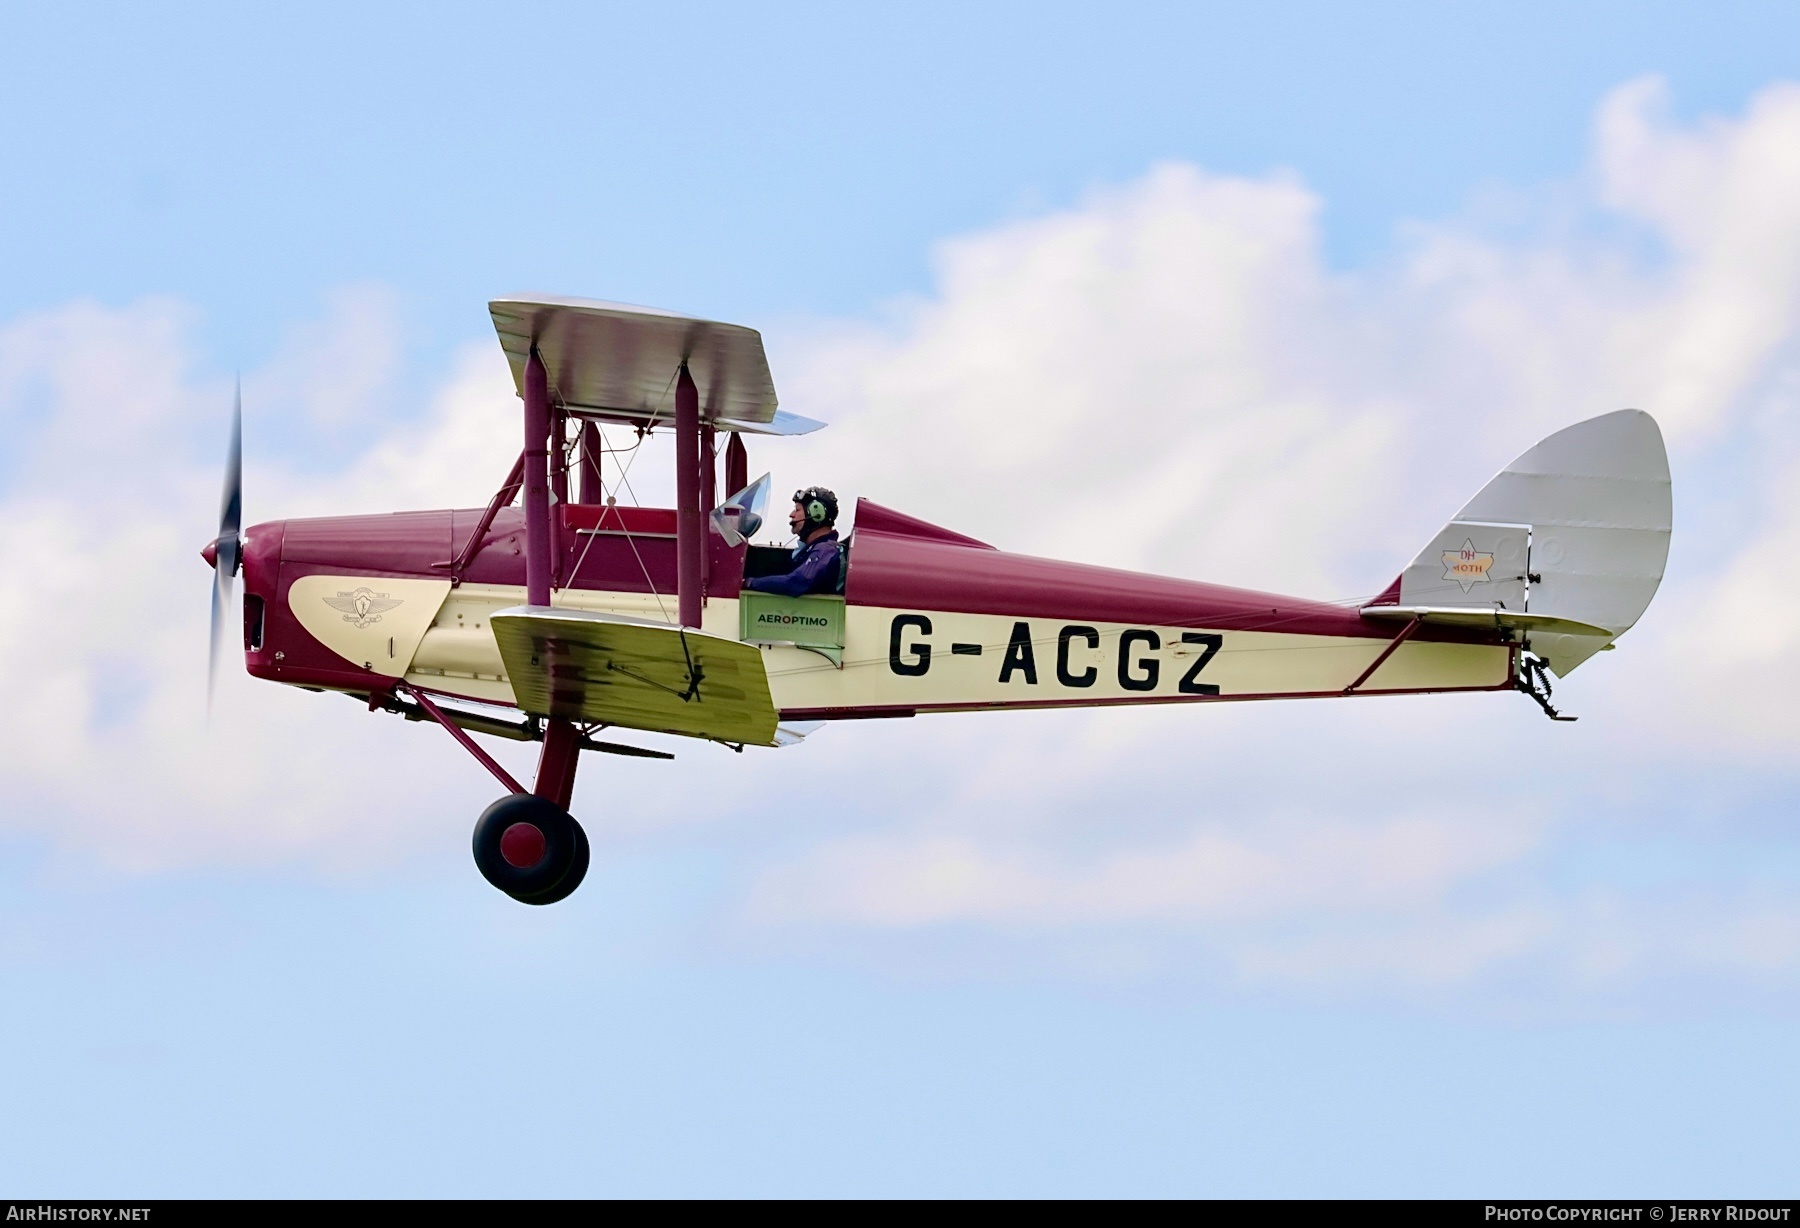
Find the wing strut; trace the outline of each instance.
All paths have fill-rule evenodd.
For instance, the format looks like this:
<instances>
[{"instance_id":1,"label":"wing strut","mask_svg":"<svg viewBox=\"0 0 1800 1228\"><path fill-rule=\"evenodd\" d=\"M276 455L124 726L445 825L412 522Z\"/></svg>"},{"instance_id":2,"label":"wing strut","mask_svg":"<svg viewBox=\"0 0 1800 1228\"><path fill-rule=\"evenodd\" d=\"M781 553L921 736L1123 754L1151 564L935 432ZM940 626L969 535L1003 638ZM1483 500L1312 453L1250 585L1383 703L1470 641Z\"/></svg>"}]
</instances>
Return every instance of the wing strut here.
<instances>
[{"instance_id":1,"label":"wing strut","mask_svg":"<svg viewBox=\"0 0 1800 1228\"><path fill-rule=\"evenodd\" d=\"M527 539L527 606L543 609L551 606L553 545L551 541L549 447L553 417L549 403L546 369L534 339L525 368L523 480ZM580 734L573 724L563 718L547 718L533 793L567 810L571 798L580 751Z\"/></svg>"},{"instance_id":2,"label":"wing strut","mask_svg":"<svg viewBox=\"0 0 1800 1228\"><path fill-rule=\"evenodd\" d=\"M501 508L507 506L518 493L523 481L524 454L515 462L503 484L490 501L475 529L459 553L451 560L431 565L436 569L450 569L453 588L459 586L464 572L484 546L486 535Z\"/></svg>"},{"instance_id":3,"label":"wing strut","mask_svg":"<svg viewBox=\"0 0 1800 1228\"><path fill-rule=\"evenodd\" d=\"M700 493L701 477L701 448L698 391L685 362L680 369L675 397L678 588L679 621L683 627L701 627L703 605L702 552L705 547Z\"/></svg>"},{"instance_id":4,"label":"wing strut","mask_svg":"<svg viewBox=\"0 0 1800 1228\"><path fill-rule=\"evenodd\" d=\"M548 450L550 419L546 370L534 343L525 370L523 475L524 502L527 536L526 562L528 606L546 607L551 604L551 553L548 472Z\"/></svg>"}]
</instances>

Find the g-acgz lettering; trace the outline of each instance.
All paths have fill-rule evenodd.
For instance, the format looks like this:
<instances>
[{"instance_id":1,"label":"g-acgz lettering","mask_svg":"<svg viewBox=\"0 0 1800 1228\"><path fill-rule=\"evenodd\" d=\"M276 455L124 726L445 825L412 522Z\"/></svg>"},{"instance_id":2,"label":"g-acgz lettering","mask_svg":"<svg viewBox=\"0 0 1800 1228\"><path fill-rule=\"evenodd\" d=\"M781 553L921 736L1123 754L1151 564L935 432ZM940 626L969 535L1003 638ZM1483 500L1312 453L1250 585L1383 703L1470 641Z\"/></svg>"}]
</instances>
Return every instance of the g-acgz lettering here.
<instances>
[{"instance_id":1,"label":"g-acgz lettering","mask_svg":"<svg viewBox=\"0 0 1800 1228\"><path fill-rule=\"evenodd\" d=\"M1221 649L1223 640L1222 635L1215 633L1184 632L1181 637L1183 644L1205 644L1205 650L1183 676L1178 685L1180 693L1216 696L1221 692L1216 684L1197 682L1198 675Z\"/></svg>"},{"instance_id":2,"label":"g-acgz lettering","mask_svg":"<svg viewBox=\"0 0 1800 1228\"><path fill-rule=\"evenodd\" d=\"M903 635L909 628L927 636L932 633L932 622L927 616L916 614L902 614L894 617L891 625L889 665L893 673L904 676L921 676L927 673L931 659L931 645L921 641L903 646Z\"/></svg>"},{"instance_id":3,"label":"g-acgz lettering","mask_svg":"<svg viewBox=\"0 0 1800 1228\"><path fill-rule=\"evenodd\" d=\"M1089 649L1098 649L1101 641L1099 631L1092 626L1078 625L1067 625L1059 631L1056 667L1058 680L1064 687L1083 688L1094 686L1098 676L1097 667L1091 665L1080 674L1071 672L1069 659L1071 642L1078 638L1085 641Z\"/></svg>"},{"instance_id":4,"label":"g-acgz lettering","mask_svg":"<svg viewBox=\"0 0 1800 1228\"><path fill-rule=\"evenodd\" d=\"M1132 629L1122 632L1120 639L1118 661L1118 682L1122 688L1132 691L1146 692L1156 689L1160 674L1160 663L1156 658L1147 656L1134 662L1132 658L1132 645L1140 643L1153 652L1161 647L1161 641L1156 632L1143 629ZM1141 666L1143 670L1141 677L1134 672L1134 666Z\"/></svg>"},{"instance_id":5,"label":"g-acgz lettering","mask_svg":"<svg viewBox=\"0 0 1800 1228\"><path fill-rule=\"evenodd\" d=\"M1023 621L1015 622L1003 660L998 681L1003 684L1008 682L1015 673L1022 672L1026 683L1033 686L1037 685L1036 665L1029 624Z\"/></svg>"}]
</instances>

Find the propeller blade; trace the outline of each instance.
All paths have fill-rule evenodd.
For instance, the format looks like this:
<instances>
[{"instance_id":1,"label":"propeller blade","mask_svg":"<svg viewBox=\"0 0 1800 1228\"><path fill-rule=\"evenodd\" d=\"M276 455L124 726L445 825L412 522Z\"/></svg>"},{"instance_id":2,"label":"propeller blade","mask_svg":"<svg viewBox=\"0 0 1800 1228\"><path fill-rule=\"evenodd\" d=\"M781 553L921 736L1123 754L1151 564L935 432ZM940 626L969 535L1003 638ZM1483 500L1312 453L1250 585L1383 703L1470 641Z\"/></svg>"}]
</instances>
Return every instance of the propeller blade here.
<instances>
[{"instance_id":1,"label":"propeller blade","mask_svg":"<svg viewBox=\"0 0 1800 1228\"><path fill-rule=\"evenodd\" d=\"M229 586L233 583L222 567L215 571L212 591L212 602L208 660L207 706L209 719L212 709L221 649L223 625L228 614L230 606Z\"/></svg>"},{"instance_id":2,"label":"propeller blade","mask_svg":"<svg viewBox=\"0 0 1800 1228\"><path fill-rule=\"evenodd\" d=\"M221 503L219 528L214 547L214 576L209 644L207 703L210 718L224 636L224 625L230 614L235 578L241 566L241 542L240 538L242 503L241 454L241 380L236 392Z\"/></svg>"},{"instance_id":3,"label":"propeller blade","mask_svg":"<svg viewBox=\"0 0 1800 1228\"><path fill-rule=\"evenodd\" d=\"M235 397L232 424L221 503L218 537L221 565L229 563L225 575L236 576L240 563L240 540L242 497L241 458L241 381Z\"/></svg>"}]
</instances>

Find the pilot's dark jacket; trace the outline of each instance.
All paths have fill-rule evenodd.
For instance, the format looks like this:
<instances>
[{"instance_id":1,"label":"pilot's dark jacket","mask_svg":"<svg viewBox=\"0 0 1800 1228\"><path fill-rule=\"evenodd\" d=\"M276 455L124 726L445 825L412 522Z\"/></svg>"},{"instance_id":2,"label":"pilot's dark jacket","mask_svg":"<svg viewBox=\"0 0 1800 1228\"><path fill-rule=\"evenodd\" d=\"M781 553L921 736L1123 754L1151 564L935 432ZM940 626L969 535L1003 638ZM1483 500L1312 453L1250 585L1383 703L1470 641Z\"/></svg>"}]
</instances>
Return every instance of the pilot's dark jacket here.
<instances>
[{"instance_id":1,"label":"pilot's dark jacket","mask_svg":"<svg viewBox=\"0 0 1800 1228\"><path fill-rule=\"evenodd\" d=\"M838 589L842 564L838 535L834 529L811 542L798 545L792 553L789 571L783 574L758 577L747 580L743 587L755 591L793 596L815 593L835 593Z\"/></svg>"}]
</instances>

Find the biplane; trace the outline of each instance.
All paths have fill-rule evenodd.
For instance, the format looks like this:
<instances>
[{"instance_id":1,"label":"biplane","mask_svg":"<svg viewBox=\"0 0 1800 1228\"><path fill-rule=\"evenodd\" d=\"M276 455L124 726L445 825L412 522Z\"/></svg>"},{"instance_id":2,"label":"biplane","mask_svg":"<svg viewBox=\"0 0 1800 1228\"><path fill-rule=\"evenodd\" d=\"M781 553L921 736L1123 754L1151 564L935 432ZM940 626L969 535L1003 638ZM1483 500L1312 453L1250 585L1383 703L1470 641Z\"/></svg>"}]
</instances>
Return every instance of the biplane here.
<instances>
[{"instance_id":1,"label":"biplane","mask_svg":"<svg viewBox=\"0 0 1800 1228\"><path fill-rule=\"evenodd\" d=\"M274 521L241 530L241 413L234 418L220 530L202 554L214 568L214 659L241 570L244 661L251 676L296 687L349 694L376 711L440 725L506 789L475 823L474 861L490 883L525 904L552 904L576 890L590 863L586 833L568 811L582 751L671 759L670 752L613 740L618 730L708 740L738 749L795 744L823 722L1004 709L1522 690L1556 720L1550 686L1633 626L1663 577L1671 529L1671 481L1661 432L1649 414L1624 409L1566 427L1523 453L1469 500L1377 597L1345 605L1008 553L965 533L859 498L842 551L839 591L791 597L745 589L747 578L781 571L787 551L753 542L766 510L769 476L750 482L745 437L792 437L824 425L780 409L760 334L749 328L640 307L532 294L488 305L523 408L522 450L486 507ZM626 506L603 483L604 429L673 433L676 507ZM515 779L476 741L473 734L542 743L531 787Z\"/></svg>"}]
</instances>

